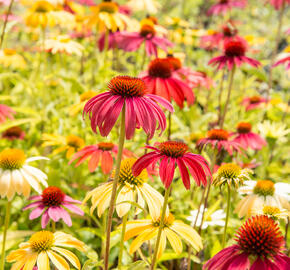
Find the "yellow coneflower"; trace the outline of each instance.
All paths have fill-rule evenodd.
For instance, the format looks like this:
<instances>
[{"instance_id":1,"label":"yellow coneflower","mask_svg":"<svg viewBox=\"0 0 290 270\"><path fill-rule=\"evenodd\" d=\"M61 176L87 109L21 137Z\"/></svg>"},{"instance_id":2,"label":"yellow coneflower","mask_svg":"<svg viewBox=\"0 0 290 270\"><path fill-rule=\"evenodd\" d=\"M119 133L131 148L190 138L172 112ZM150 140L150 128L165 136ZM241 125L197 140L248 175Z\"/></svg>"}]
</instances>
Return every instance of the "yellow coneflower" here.
<instances>
[{"instance_id":1,"label":"yellow coneflower","mask_svg":"<svg viewBox=\"0 0 290 270\"><path fill-rule=\"evenodd\" d=\"M32 235L29 241L24 243L20 244L19 249L11 252L7 257L7 262L14 262L14 263L11 269L16 270L24 269L28 270L33 269L34 266L37 266L39 270L50 270L50 260L56 269L60 269L67 270L71 269L67 261L67 260L77 269L81 269L81 266L79 260L76 255L67 249L65 248L75 248L80 251L84 251L84 243L80 241L68 234L61 232L57 232L53 233L48 231L40 231Z\"/></svg>"},{"instance_id":2,"label":"yellow coneflower","mask_svg":"<svg viewBox=\"0 0 290 270\"><path fill-rule=\"evenodd\" d=\"M130 201L134 202L137 195L137 202L143 209L146 201L148 206L151 216L156 219L159 217L162 206L164 200L162 195L148 184L144 182L149 178L146 170L143 170L139 176L135 177L132 173L132 167L137 160L134 158L127 158L122 161L120 171L118 187L119 192L117 196L116 203L116 210L119 217L123 217L131 208L131 204L125 201ZM95 209L98 208L98 216L101 216L105 209L109 207L113 184L113 180L101 185L88 193L84 199L84 203L91 198L92 206L90 210L91 215ZM141 211L137 211L137 213Z\"/></svg>"},{"instance_id":3,"label":"yellow coneflower","mask_svg":"<svg viewBox=\"0 0 290 270\"><path fill-rule=\"evenodd\" d=\"M174 216L170 213L165 219L161 234L160 243L157 254L158 260L162 255L166 247L167 238L168 239L174 251L179 255L182 251L182 242L180 238L184 240L190 245L197 251L201 250L203 246L201 238L197 232L190 226L186 224L180 220L175 220ZM129 221L126 226L125 241L137 236L131 244L129 251L132 254L146 241L156 238L160 225L160 217L158 220L150 218L150 219L139 220Z\"/></svg>"},{"instance_id":4,"label":"yellow coneflower","mask_svg":"<svg viewBox=\"0 0 290 270\"><path fill-rule=\"evenodd\" d=\"M290 211L285 209L273 206L267 205L257 205L256 208L252 209L251 215L253 216L258 215L265 215L275 220L283 219L286 220L290 217Z\"/></svg>"},{"instance_id":5,"label":"yellow coneflower","mask_svg":"<svg viewBox=\"0 0 290 270\"><path fill-rule=\"evenodd\" d=\"M0 64L4 66L4 67L19 68L21 69L26 67L26 63L23 57L14 50L12 49L7 49L9 48L1 50L0 51Z\"/></svg>"},{"instance_id":6,"label":"yellow coneflower","mask_svg":"<svg viewBox=\"0 0 290 270\"><path fill-rule=\"evenodd\" d=\"M60 146L51 153L54 155L66 151L66 158L70 158L74 153L81 149L84 145L85 144L83 139L77 136L73 135L69 135L65 137L60 135L50 134L43 134L42 138L45 142L41 145L44 147L49 146Z\"/></svg>"},{"instance_id":7,"label":"yellow coneflower","mask_svg":"<svg viewBox=\"0 0 290 270\"><path fill-rule=\"evenodd\" d=\"M94 91L90 90L89 90L80 95L79 99L80 99L79 103L72 105L69 109L69 115L73 116L77 115L80 111L82 111L87 101L97 95L98 93Z\"/></svg>"}]
</instances>

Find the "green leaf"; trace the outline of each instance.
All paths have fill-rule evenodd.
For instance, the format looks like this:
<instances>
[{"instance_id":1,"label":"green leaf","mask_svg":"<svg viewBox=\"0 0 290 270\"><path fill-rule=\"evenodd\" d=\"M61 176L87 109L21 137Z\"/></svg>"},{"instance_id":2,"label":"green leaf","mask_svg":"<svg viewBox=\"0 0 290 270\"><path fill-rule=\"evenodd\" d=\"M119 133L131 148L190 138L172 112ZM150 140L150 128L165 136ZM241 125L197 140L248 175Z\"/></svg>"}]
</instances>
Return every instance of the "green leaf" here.
<instances>
[{"instance_id":1,"label":"green leaf","mask_svg":"<svg viewBox=\"0 0 290 270\"><path fill-rule=\"evenodd\" d=\"M82 268L82 270L85 270L96 269L96 267L100 267L103 266L103 261L96 260L92 259L88 259L90 260L87 260L84 264Z\"/></svg>"}]
</instances>

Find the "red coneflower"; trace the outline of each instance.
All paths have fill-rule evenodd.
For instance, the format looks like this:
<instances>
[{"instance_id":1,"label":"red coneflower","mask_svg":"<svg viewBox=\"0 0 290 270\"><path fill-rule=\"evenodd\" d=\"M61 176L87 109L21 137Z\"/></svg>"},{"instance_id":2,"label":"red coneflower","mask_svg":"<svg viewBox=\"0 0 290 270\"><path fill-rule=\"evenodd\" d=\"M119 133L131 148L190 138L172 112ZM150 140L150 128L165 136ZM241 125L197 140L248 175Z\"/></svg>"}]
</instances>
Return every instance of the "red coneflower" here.
<instances>
[{"instance_id":1,"label":"red coneflower","mask_svg":"<svg viewBox=\"0 0 290 270\"><path fill-rule=\"evenodd\" d=\"M270 0L270 4L277 10L281 9L284 3L285 6L290 4L290 0Z\"/></svg>"},{"instance_id":2,"label":"red coneflower","mask_svg":"<svg viewBox=\"0 0 290 270\"><path fill-rule=\"evenodd\" d=\"M183 108L183 104L186 99L188 105L192 105L194 102L194 95L191 88L185 83L175 76L173 72L174 68L170 61L167 59L156 58L150 62L148 69L149 70L139 75L145 82L150 93L163 97L169 101L174 100L180 108Z\"/></svg>"},{"instance_id":3,"label":"red coneflower","mask_svg":"<svg viewBox=\"0 0 290 270\"><path fill-rule=\"evenodd\" d=\"M17 113L11 108L10 107L3 104L0 104L0 123L1 123L5 122L8 117L11 121L12 120L14 119L13 115Z\"/></svg>"},{"instance_id":4,"label":"red coneflower","mask_svg":"<svg viewBox=\"0 0 290 270\"><path fill-rule=\"evenodd\" d=\"M100 162L101 164L101 168L103 173L108 175L111 171L113 167L113 156L116 160L118 151L118 146L110 142L102 142L95 145L93 145L87 146L82 149L73 155L71 160L69 161L69 165L77 159L79 159L75 166L76 167L83 163L84 162L89 158L90 158L88 165L89 170L91 173L95 171ZM123 149L123 157L132 157L133 153L126 149Z\"/></svg>"},{"instance_id":5,"label":"red coneflower","mask_svg":"<svg viewBox=\"0 0 290 270\"><path fill-rule=\"evenodd\" d=\"M237 128L237 132L232 133L232 135L235 135L235 138L232 140L240 144L245 149L250 148L254 150L259 150L268 143L259 135L255 133L251 132L252 127L250 123L246 122L242 122L238 124Z\"/></svg>"},{"instance_id":6,"label":"red coneflower","mask_svg":"<svg viewBox=\"0 0 290 270\"><path fill-rule=\"evenodd\" d=\"M201 150L206 146L211 144L212 148L216 148L219 152L223 149L227 151L231 156L233 152L234 151L238 151L236 152L241 153L241 149L239 148L243 147L238 143L229 139L230 135L226 130L220 129L213 129L209 131L208 130L207 137L201 139L196 143L196 147Z\"/></svg>"},{"instance_id":7,"label":"red coneflower","mask_svg":"<svg viewBox=\"0 0 290 270\"><path fill-rule=\"evenodd\" d=\"M233 8L245 8L247 1L245 0L218 0L217 3L210 7L210 8L207 13L209 15L217 15L222 13L223 14L232 9Z\"/></svg>"},{"instance_id":8,"label":"red coneflower","mask_svg":"<svg viewBox=\"0 0 290 270\"><path fill-rule=\"evenodd\" d=\"M6 130L2 133L2 138L5 138L12 141L15 140L23 140L25 136L25 133L20 127L16 126L14 127L12 127Z\"/></svg>"},{"instance_id":9,"label":"red coneflower","mask_svg":"<svg viewBox=\"0 0 290 270\"><path fill-rule=\"evenodd\" d=\"M261 107L261 105L267 103L268 101L267 99L260 96L255 95L255 96L248 97L244 98L241 104L246 107L246 111L254 109Z\"/></svg>"},{"instance_id":10,"label":"red coneflower","mask_svg":"<svg viewBox=\"0 0 290 270\"><path fill-rule=\"evenodd\" d=\"M145 132L149 137L150 140L154 134L156 129L160 129L162 133L166 127L166 118L162 109L158 106L156 102L159 103L172 113L174 110L171 104L166 100L156 95L148 94L147 93L152 91L141 79L128 76L116 76L108 84L109 91L98 95L89 100L85 105L83 114L88 114L91 121L91 127L94 132L97 132L97 126L102 136L107 136L115 124L124 106L125 106L125 126L126 138L129 139L133 137L136 128L142 127ZM157 121L159 122L159 126L157 128Z\"/></svg>"},{"instance_id":11,"label":"red coneflower","mask_svg":"<svg viewBox=\"0 0 290 270\"><path fill-rule=\"evenodd\" d=\"M155 166L158 161L160 163L159 170L159 174L162 181L166 189L171 185L174 175L176 164L179 169L183 183L186 189L190 189L190 178L188 170L198 185L202 183L205 187L207 183L207 176L211 176L211 173L206 160L200 155L197 155L190 152L188 147L185 143L177 141L167 141L162 143L158 143L156 147L148 146L145 147L154 151L149 153L148 153L139 158L133 166L132 169L133 175L138 176L143 170L149 166Z\"/></svg>"},{"instance_id":12,"label":"red coneflower","mask_svg":"<svg viewBox=\"0 0 290 270\"><path fill-rule=\"evenodd\" d=\"M236 235L236 239L237 244L231 246L224 249L218 253L206 263L203 267L204 270L225 270L238 269L261 270L285 270L289 269L290 261L289 257L282 253L284 249L285 243L281 232L277 223L272 218L262 215L260 216L256 216L249 219L241 226Z\"/></svg>"},{"instance_id":13,"label":"red coneflower","mask_svg":"<svg viewBox=\"0 0 290 270\"><path fill-rule=\"evenodd\" d=\"M239 67L241 64L246 63L254 67L258 67L260 64L260 62L254 59L245 56L245 54L247 50L247 44L244 40L238 39L233 40L233 39L226 42L225 41L224 48L224 55L216 57L210 60L208 64L213 66L217 65L218 69L222 69L226 64L229 70L231 70L235 65Z\"/></svg>"}]
</instances>

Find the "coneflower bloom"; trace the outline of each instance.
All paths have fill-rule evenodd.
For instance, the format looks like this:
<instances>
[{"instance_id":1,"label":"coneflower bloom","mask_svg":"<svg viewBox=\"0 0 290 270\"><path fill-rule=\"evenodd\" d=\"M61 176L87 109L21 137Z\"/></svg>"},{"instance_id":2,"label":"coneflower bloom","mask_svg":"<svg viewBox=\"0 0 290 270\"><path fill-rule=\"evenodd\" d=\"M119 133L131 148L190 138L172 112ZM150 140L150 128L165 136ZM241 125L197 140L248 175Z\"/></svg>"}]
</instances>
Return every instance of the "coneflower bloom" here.
<instances>
[{"instance_id":1,"label":"coneflower bloom","mask_svg":"<svg viewBox=\"0 0 290 270\"><path fill-rule=\"evenodd\" d=\"M242 146L238 143L231 140L229 140L230 134L226 130L220 129L213 129L208 131L207 136L208 137L200 139L196 144L196 147L200 150L202 150L205 146L210 145L211 145L213 149L216 148L219 152L223 149L227 151L231 156L234 150L235 151L239 153L241 153L241 148Z\"/></svg>"},{"instance_id":2,"label":"coneflower bloom","mask_svg":"<svg viewBox=\"0 0 290 270\"><path fill-rule=\"evenodd\" d=\"M62 232L57 232L53 233L49 231L41 231L34 233L28 241L20 244L19 249L11 252L6 258L7 262L14 262L14 263L11 269L23 269L32 270L36 265L39 270L50 270L50 262L58 269L68 270L71 269L67 261L68 261L77 269L81 269L81 266L79 260L76 255L66 248L75 248L80 251L85 251L85 247L84 243L70 235Z\"/></svg>"},{"instance_id":3,"label":"coneflower bloom","mask_svg":"<svg viewBox=\"0 0 290 270\"><path fill-rule=\"evenodd\" d=\"M260 150L262 147L267 145L267 142L259 135L255 133L251 132L252 126L250 123L246 122L240 122L237 127L237 132L231 133L235 136L233 140L234 141L240 144L245 149L252 148L250 149L256 150Z\"/></svg>"},{"instance_id":4,"label":"coneflower bloom","mask_svg":"<svg viewBox=\"0 0 290 270\"><path fill-rule=\"evenodd\" d=\"M2 133L2 138L4 138L12 141L15 140L23 140L25 136L25 133L20 127L16 126L14 127L12 127L6 130Z\"/></svg>"},{"instance_id":5,"label":"coneflower bloom","mask_svg":"<svg viewBox=\"0 0 290 270\"><path fill-rule=\"evenodd\" d=\"M147 170L143 170L137 177L132 174L132 167L136 160L135 158L127 158L129 159L124 159L121 163L119 178L118 187L119 192L116 199L116 210L119 217L123 217L131 208L132 204L128 203L128 201L134 202L136 201L143 209L146 201L148 206L150 214L154 218L158 219L164 201L163 196L148 184L146 182L148 178ZM91 198L92 204L90 211L92 215L94 211L98 207L98 216L101 216L105 210L109 205L113 184L113 180L101 185L93 190L88 192L84 200L84 203ZM136 213L139 213L140 208Z\"/></svg>"},{"instance_id":6,"label":"coneflower bloom","mask_svg":"<svg viewBox=\"0 0 290 270\"><path fill-rule=\"evenodd\" d=\"M273 67L275 67L282 64L286 64L286 70L289 70L290 68L290 56L288 56L286 57L281 59L274 64Z\"/></svg>"},{"instance_id":7,"label":"coneflower bloom","mask_svg":"<svg viewBox=\"0 0 290 270\"><path fill-rule=\"evenodd\" d=\"M76 167L83 163L84 162L89 158L90 158L88 165L89 170L91 173L95 171L99 164L101 164L101 168L103 173L108 175L111 171L113 167L113 158L117 159L118 147L118 146L110 142L100 142L99 144L87 146L82 149L73 155L69 163L70 164L76 160L77 159L79 159L75 166ZM132 157L133 153L126 149L123 149L123 158L126 157Z\"/></svg>"},{"instance_id":8,"label":"coneflower bloom","mask_svg":"<svg viewBox=\"0 0 290 270\"><path fill-rule=\"evenodd\" d=\"M257 181L245 181L245 185L239 189L239 192L246 195L238 204L235 210L239 217L250 216L255 208L263 204L276 207L283 208L290 210L290 202L289 204L290 196L290 184L284 183L275 183L269 180L261 180Z\"/></svg>"},{"instance_id":9,"label":"coneflower bloom","mask_svg":"<svg viewBox=\"0 0 290 270\"><path fill-rule=\"evenodd\" d=\"M157 48L159 47L166 52L168 47L173 47L173 45L170 41L165 38L156 36L156 32L153 25L143 24L139 32L127 32L123 31L118 33L116 36L116 40L119 48L123 50L128 52L137 51L144 42L147 56L153 55L157 58Z\"/></svg>"},{"instance_id":10,"label":"coneflower bloom","mask_svg":"<svg viewBox=\"0 0 290 270\"><path fill-rule=\"evenodd\" d=\"M267 99L260 96L255 95L255 96L248 97L244 98L241 104L246 107L246 111L247 111L262 107L260 106L264 104L265 104L269 101Z\"/></svg>"},{"instance_id":11,"label":"coneflower bloom","mask_svg":"<svg viewBox=\"0 0 290 270\"><path fill-rule=\"evenodd\" d=\"M205 187L207 184L207 176L212 176L206 160L200 155L194 154L189 151L189 147L185 143L177 141L168 141L156 144L156 147L148 146L145 147L154 151L141 156L134 165L132 170L134 175L136 176L140 174L142 170L150 166L154 167L158 161L159 163L159 174L162 181L166 188L170 186L173 180L175 169L178 167L184 185L186 189L190 188L190 173L198 186L202 183Z\"/></svg>"},{"instance_id":12,"label":"coneflower bloom","mask_svg":"<svg viewBox=\"0 0 290 270\"><path fill-rule=\"evenodd\" d=\"M22 55L18 54L16 50L8 48L4 48L6 49L0 50L0 64L7 68L16 69L22 69L26 67L26 62Z\"/></svg>"},{"instance_id":13,"label":"coneflower bloom","mask_svg":"<svg viewBox=\"0 0 290 270\"><path fill-rule=\"evenodd\" d=\"M126 138L129 139L133 137L136 128L142 127L145 132L149 136L149 140L154 136L155 130L160 129L162 134L166 127L166 118L164 113L156 102L160 103L164 107L171 112L175 111L172 106L168 101L157 95L146 94L152 90L141 79L128 76L116 76L108 84L109 91L98 95L88 101L84 108L84 114L88 114L91 121L91 127L94 132L97 132L97 126L102 136L107 136L115 124L124 106L125 106L125 126ZM156 125L158 120L159 124L158 128Z\"/></svg>"},{"instance_id":14,"label":"coneflower bloom","mask_svg":"<svg viewBox=\"0 0 290 270\"><path fill-rule=\"evenodd\" d=\"M140 76L146 84L149 92L153 94L157 95L166 99L169 101L174 100L180 108L183 108L185 100L186 102L187 100L188 106L192 105L194 102L194 95L191 88L185 83L175 76L173 72L173 67L169 60L167 59L156 58L150 62L149 66L148 71L141 73Z\"/></svg>"},{"instance_id":15,"label":"coneflower bloom","mask_svg":"<svg viewBox=\"0 0 290 270\"><path fill-rule=\"evenodd\" d=\"M286 220L290 217L290 211L283 208L261 204L262 205L257 205L257 207L253 209L252 210L252 216L259 215L264 215L269 217L275 220L283 219Z\"/></svg>"},{"instance_id":16,"label":"coneflower bloom","mask_svg":"<svg viewBox=\"0 0 290 270\"><path fill-rule=\"evenodd\" d=\"M15 119L13 115L17 113L11 108L10 107L3 104L0 104L0 123L4 123L7 119L7 118L11 120Z\"/></svg>"},{"instance_id":17,"label":"coneflower bloom","mask_svg":"<svg viewBox=\"0 0 290 270\"><path fill-rule=\"evenodd\" d=\"M277 10L280 10L282 7L284 3L285 6L290 4L290 0L269 0L270 4Z\"/></svg>"},{"instance_id":18,"label":"coneflower bloom","mask_svg":"<svg viewBox=\"0 0 290 270\"><path fill-rule=\"evenodd\" d=\"M58 187L51 186L44 189L41 195L33 196L28 199L34 201L34 202L24 207L23 210L31 209L34 208L29 215L29 219L32 220L42 216L41 221L42 230L46 227L51 218L54 222L58 222L61 218L68 226L72 226L72 221L70 215L67 211L67 209L76 214L80 215L84 215L83 211L74 204L81 204L81 201L75 200L68 196Z\"/></svg>"},{"instance_id":19,"label":"coneflower bloom","mask_svg":"<svg viewBox=\"0 0 290 270\"><path fill-rule=\"evenodd\" d=\"M206 263L203 267L204 270L223 270L238 269L261 270L285 270L289 269L290 259L289 257L282 253L285 248L285 244L283 236L277 223L273 219L263 215L256 216L249 219L241 226L237 232L235 241L238 243L224 249L218 253Z\"/></svg>"},{"instance_id":20,"label":"coneflower bloom","mask_svg":"<svg viewBox=\"0 0 290 270\"><path fill-rule=\"evenodd\" d=\"M4 149L0 154L0 194L2 198L6 196L10 202L16 193L19 195L22 194L27 198L29 195L32 187L36 192L41 193L42 191L41 184L47 188L47 181L46 183L47 176L40 170L27 164L30 162L48 158L42 157L36 157L26 158L25 154L22 150L18 149Z\"/></svg>"},{"instance_id":21,"label":"coneflower bloom","mask_svg":"<svg viewBox=\"0 0 290 270\"><path fill-rule=\"evenodd\" d=\"M116 40L116 36L117 36L119 32L118 31L116 32L109 31L108 38L107 43L108 41L108 50L110 49L119 48L119 46ZM104 50L105 46L106 33L102 33L98 41L98 46L100 51L102 52Z\"/></svg>"},{"instance_id":22,"label":"coneflower bloom","mask_svg":"<svg viewBox=\"0 0 290 270\"><path fill-rule=\"evenodd\" d=\"M239 39L233 40L233 39L226 42L225 41L224 48L224 54L221 56L216 57L210 60L208 64L212 65L217 66L218 69L222 69L226 65L230 71L234 66L241 66L241 64L246 63L254 67L258 67L260 64L260 62L254 59L250 58L245 55L247 50L247 43L243 40Z\"/></svg>"},{"instance_id":23,"label":"coneflower bloom","mask_svg":"<svg viewBox=\"0 0 290 270\"><path fill-rule=\"evenodd\" d=\"M167 239L175 252L179 255L182 251L183 247L181 239L183 240L191 246L197 251L201 250L203 246L202 244L202 240L198 233L190 226L186 224L180 220L175 220L174 216L170 213L164 220L164 224L162 228L160 243L157 253L157 260L161 257L165 249L166 249ZM128 221L126 225L126 231L124 240L127 241L133 237L137 236L133 241L130 246L129 252L132 254L146 241L156 238L158 231L160 227L160 219L149 218L151 219Z\"/></svg>"},{"instance_id":24,"label":"coneflower bloom","mask_svg":"<svg viewBox=\"0 0 290 270\"><path fill-rule=\"evenodd\" d=\"M246 7L247 1L245 0L217 0L217 3L211 6L207 13L208 15L212 15L225 14L225 13L233 8L240 8L242 9Z\"/></svg>"}]
</instances>

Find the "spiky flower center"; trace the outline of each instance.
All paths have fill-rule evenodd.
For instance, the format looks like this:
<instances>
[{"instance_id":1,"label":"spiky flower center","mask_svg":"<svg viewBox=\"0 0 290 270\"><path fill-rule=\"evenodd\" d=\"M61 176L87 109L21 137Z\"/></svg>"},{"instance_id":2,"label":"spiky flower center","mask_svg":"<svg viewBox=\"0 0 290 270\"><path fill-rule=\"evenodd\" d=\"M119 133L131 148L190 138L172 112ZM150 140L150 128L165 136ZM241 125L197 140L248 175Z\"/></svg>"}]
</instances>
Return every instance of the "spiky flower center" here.
<instances>
[{"instance_id":1,"label":"spiky flower center","mask_svg":"<svg viewBox=\"0 0 290 270\"><path fill-rule=\"evenodd\" d=\"M114 144L109 142L102 142L98 144L98 148L104 151L110 151L114 148Z\"/></svg>"},{"instance_id":2,"label":"spiky flower center","mask_svg":"<svg viewBox=\"0 0 290 270\"><path fill-rule=\"evenodd\" d=\"M149 75L153 77L167 78L171 77L172 72L173 68L172 64L166 59L157 58L153 60L152 60L149 65Z\"/></svg>"},{"instance_id":3,"label":"spiky flower center","mask_svg":"<svg viewBox=\"0 0 290 270\"><path fill-rule=\"evenodd\" d=\"M249 133L251 131L252 127L252 125L250 123L246 122L242 122L238 124L237 129L238 133Z\"/></svg>"},{"instance_id":4,"label":"spiky flower center","mask_svg":"<svg viewBox=\"0 0 290 270\"><path fill-rule=\"evenodd\" d=\"M177 70L181 68L182 67L182 63L181 63L180 59L177 58L172 56L168 56L167 58L169 62L170 62L173 67L174 70Z\"/></svg>"},{"instance_id":5,"label":"spiky flower center","mask_svg":"<svg viewBox=\"0 0 290 270\"><path fill-rule=\"evenodd\" d=\"M264 258L273 256L282 250L283 250L284 244L283 236L281 232L277 223L272 219L264 215L255 216L247 220L244 225L241 226L237 233L237 238L236 240L243 251L249 254Z\"/></svg>"},{"instance_id":6,"label":"spiky flower center","mask_svg":"<svg viewBox=\"0 0 290 270\"><path fill-rule=\"evenodd\" d=\"M218 170L218 175L219 177L223 177L229 179L234 179L238 177L241 173L241 168L237 165L233 163L229 163L227 164L223 164Z\"/></svg>"},{"instance_id":7,"label":"spiky flower center","mask_svg":"<svg viewBox=\"0 0 290 270\"><path fill-rule=\"evenodd\" d=\"M10 138L16 138L14 137L19 138L21 136L22 132L23 132L21 128L17 126L13 127L12 127L8 129L4 132L3 133L3 137Z\"/></svg>"},{"instance_id":8,"label":"spiky flower center","mask_svg":"<svg viewBox=\"0 0 290 270\"><path fill-rule=\"evenodd\" d=\"M6 57L7 56L11 56L16 54L16 51L13 49L11 49L7 48L3 50Z\"/></svg>"},{"instance_id":9,"label":"spiky flower center","mask_svg":"<svg viewBox=\"0 0 290 270\"><path fill-rule=\"evenodd\" d=\"M108 85L109 90L112 94L117 95L119 95L125 97L143 97L146 91L146 86L145 82L141 79L133 77L127 76L117 76L113 78L112 78Z\"/></svg>"},{"instance_id":10,"label":"spiky flower center","mask_svg":"<svg viewBox=\"0 0 290 270\"><path fill-rule=\"evenodd\" d=\"M173 215L170 212L167 218L165 215L163 227L170 227L173 223L175 219ZM159 217L159 219L153 222L153 226L158 227L160 226L161 217Z\"/></svg>"},{"instance_id":11,"label":"spiky flower center","mask_svg":"<svg viewBox=\"0 0 290 270\"><path fill-rule=\"evenodd\" d=\"M54 206L58 206L62 204L65 196L65 194L60 188L53 186L52 186L44 189L42 195L42 201L45 206L49 207Z\"/></svg>"},{"instance_id":12,"label":"spiky flower center","mask_svg":"<svg viewBox=\"0 0 290 270\"><path fill-rule=\"evenodd\" d=\"M233 40L226 42L224 47L225 51L225 55L231 57L233 57L244 56L246 51L246 47L244 43L242 41L238 40L235 41Z\"/></svg>"},{"instance_id":13,"label":"spiky flower center","mask_svg":"<svg viewBox=\"0 0 290 270\"><path fill-rule=\"evenodd\" d=\"M23 151L19 149L4 149L0 154L0 168L4 170L16 170L22 168L23 164L24 165L26 158L26 157Z\"/></svg>"},{"instance_id":14,"label":"spiky flower center","mask_svg":"<svg viewBox=\"0 0 290 270\"><path fill-rule=\"evenodd\" d=\"M153 26L147 24L143 24L145 25L142 25L140 31L140 35L144 37L147 37L148 35L153 36L157 33L156 32Z\"/></svg>"},{"instance_id":15,"label":"spiky flower center","mask_svg":"<svg viewBox=\"0 0 290 270\"><path fill-rule=\"evenodd\" d=\"M237 29L234 28L227 25L223 26L222 28L224 36L231 37L235 36L237 33Z\"/></svg>"},{"instance_id":16,"label":"spiky flower center","mask_svg":"<svg viewBox=\"0 0 290 270\"><path fill-rule=\"evenodd\" d=\"M34 233L31 237L29 241L30 244L33 251L39 253L46 251L51 249L54 243L54 235L52 232L46 231L39 231L41 232Z\"/></svg>"},{"instance_id":17,"label":"spiky flower center","mask_svg":"<svg viewBox=\"0 0 290 270\"><path fill-rule=\"evenodd\" d=\"M265 205L263 208L263 212L266 216L267 215L274 217L279 214L281 213L281 211L278 207Z\"/></svg>"},{"instance_id":18,"label":"spiky flower center","mask_svg":"<svg viewBox=\"0 0 290 270\"><path fill-rule=\"evenodd\" d=\"M77 136L73 135L70 135L66 137L66 141L67 145L76 149L78 149L84 145L84 143L83 139Z\"/></svg>"},{"instance_id":19,"label":"spiky flower center","mask_svg":"<svg viewBox=\"0 0 290 270\"><path fill-rule=\"evenodd\" d=\"M253 104L259 103L261 101L261 97L259 96L254 96L250 97L250 103Z\"/></svg>"},{"instance_id":20,"label":"spiky flower center","mask_svg":"<svg viewBox=\"0 0 290 270\"><path fill-rule=\"evenodd\" d=\"M275 190L274 183L272 181L268 180L260 180L258 181L257 181L256 185L253 190L254 194L256 194L262 196L273 196L275 192Z\"/></svg>"},{"instance_id":21,"label":"spiky flower center","mask_svg":"<svg viewBox=\"0 0 290 270\"><path fill-rule=\"evenodd\" d=\"M183 156L188 150L189 149L187 145L185 143L176 141L167 141L162 143L161 142L158 146L158 150L159 149L161 153L169 157L173 157L175 158Z\"/></svg>"},{"instance_id":22,"label":"spiky flower center","mask_svg":"<svg viewBox=\"0 0 290 270\"><path fill-rule=\"evenodd\" d=\"M226 4L230 1L228 0L219 0L219 3L222 4Z\"/></svg>"},{"instance_id":23,"label":"spiky flower center","mask_svg":"<svg viewBox=\"0 0 290 270\"><path fill-rule=\"evenodd\" d=\"M112 14L118 12L118 5L114 2L107 1L103 2L98 5L99 9L100 12L104 12Z\"/></svg>"},{"instance_id":24,"label":"spiky flower center","mask_svg":"<svg viewBox=\"0 0 290 270\"><path fill-rule=\"evenodd\" d=\"M226 131L222 129L213 129L209 131L208 130L207 137L208 139L215 140L228 140L229 136L229 133Z\"/></svg>"},{"instance_id":25,"label":"spiky flower center","mask_svg":"<svg viewBox=\"0 0 290 270\"><path fill-rule=\"evenodd\" d=\"M90 90L86 92L84 92L84 93L80 95L80 102L83 102L88 100L92 98L98 94L94 91Z\"/></svg>"},{"instance_id":26,"label":"spiky flower center","mask_svg":"<svg viewBox=\"0 0 290 270\"><path fill-rule=\"evenodd\" d=\"M33 10L38 13L47 13L53 10L53 6L48 2L46 1L37 1L34 6Z\"/></svg>"}]
</instances>

